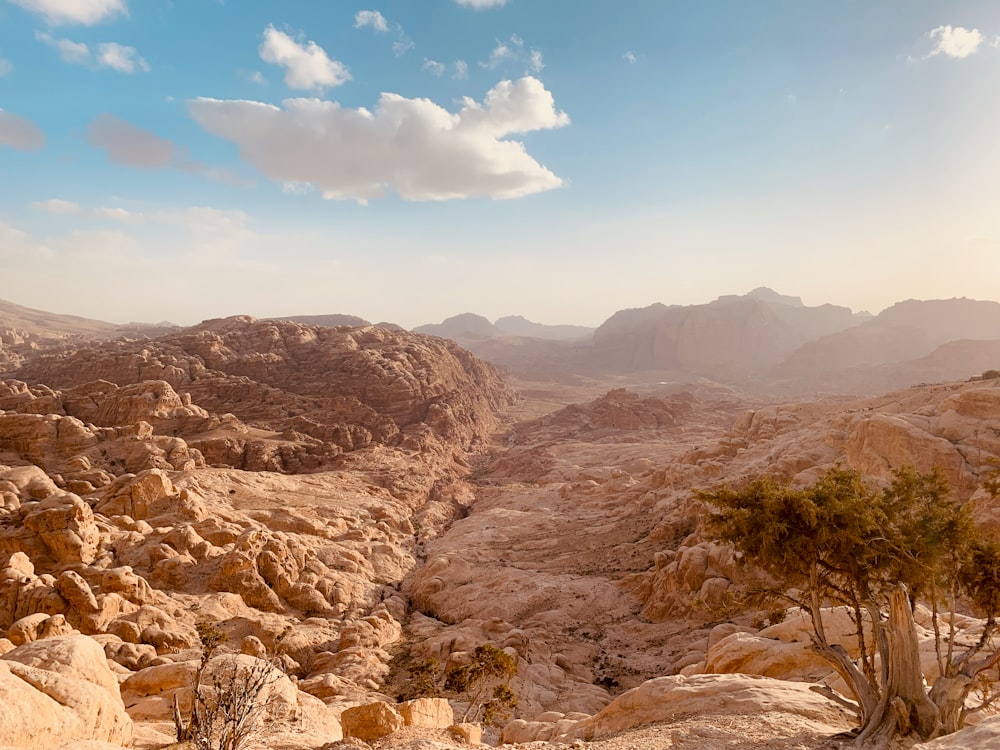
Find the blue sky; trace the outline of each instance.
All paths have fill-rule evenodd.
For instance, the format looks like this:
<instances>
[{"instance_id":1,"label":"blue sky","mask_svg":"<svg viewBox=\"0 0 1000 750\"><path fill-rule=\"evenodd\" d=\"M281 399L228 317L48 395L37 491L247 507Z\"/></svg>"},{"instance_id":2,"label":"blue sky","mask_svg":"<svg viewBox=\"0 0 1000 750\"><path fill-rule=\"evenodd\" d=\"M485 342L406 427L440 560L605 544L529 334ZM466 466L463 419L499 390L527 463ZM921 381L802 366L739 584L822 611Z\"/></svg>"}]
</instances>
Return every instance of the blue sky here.
<instances>
[{"instance_id":1,"label":"blue sky","mask_svg":"<svg viewBox=\"0 0 1000 750\"><path fill-rule=\"evenodd\" d=\"M413 326L469 310L491 317L520 313L540 322L597 324L618 309L659 302L689 304L766 285L814 304L832 302L875 312L905 298L1000 298L1000 4L993 2L713 2L542 0L387 0L373 4L330 0L0 0L0 297L23 305L111 320L196 322L209 316L344 313Z\"/></svg>"}]
</instances>

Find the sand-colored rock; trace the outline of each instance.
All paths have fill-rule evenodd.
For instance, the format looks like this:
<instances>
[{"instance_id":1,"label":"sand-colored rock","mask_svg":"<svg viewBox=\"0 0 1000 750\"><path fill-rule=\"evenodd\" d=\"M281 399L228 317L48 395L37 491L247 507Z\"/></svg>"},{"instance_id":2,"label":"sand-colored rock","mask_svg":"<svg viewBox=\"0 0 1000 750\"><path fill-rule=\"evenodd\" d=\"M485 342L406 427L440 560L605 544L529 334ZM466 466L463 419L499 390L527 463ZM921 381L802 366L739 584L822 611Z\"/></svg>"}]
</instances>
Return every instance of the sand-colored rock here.
<instances>
[{"instance_id":1,"label":"sand-colored rock","mask_svg":"<svg viewBox=\"0 0 1000 750\"><path fill-rule=\"evenodd\" d=\"M454 724L454 713L450 704L446 699L436 698L421 698L403 702L397 705L396 709L402 717L406 726L423 727L437 729L444 729Z\"/></svg>"},{"instance_id":2,"label":"sand-colored rock","mask_svg":"<svg viewBox=\"0 0 1000 750\"><path fill-rule=\"evenodd\" d=\"M915 744L912 750L991 750L1000 746L1000 717L994 716L985 719L980 723L926 743Z\"/></svg>"},{"instance_id":3,"label":"sand-colored rock","mask_svg":"<svg viewBox=\"0 0 1000 750\"><path fill-rule=\"evenodd\" d=\"M133 728L120 697L117 681L107 665L102 647L91 639L78 635L51 638L26 644L0 656L0 709L3 719L0 723L0 744L21 748L51 748L65 741L88 739L124 744L131 740Z\"/></svg>"},{"instance_id":4,"label":"sand-colored rock","mask_svg":"<svg viewBox=\"0 0 1000 750\"><path fill-rule=\"evenodd\" d=\"M404 726L404 719L394 707L384 702L376 702L346 709L341 715L341 725L345 737L352 737L365 741L372 741L392 734Z\"/></svg>"}]
</instances>

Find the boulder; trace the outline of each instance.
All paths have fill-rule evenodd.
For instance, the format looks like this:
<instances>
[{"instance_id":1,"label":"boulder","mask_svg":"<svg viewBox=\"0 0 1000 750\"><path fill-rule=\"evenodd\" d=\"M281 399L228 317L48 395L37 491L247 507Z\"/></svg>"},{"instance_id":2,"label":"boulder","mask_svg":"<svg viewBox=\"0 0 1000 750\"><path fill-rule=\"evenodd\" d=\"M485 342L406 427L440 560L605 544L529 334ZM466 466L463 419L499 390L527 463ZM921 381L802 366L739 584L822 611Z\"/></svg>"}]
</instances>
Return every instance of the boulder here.
<instances>
[{"instance_id":1,"label":"boulder","mask_svg":"<svg viewBox=\"0 0 1000 750\"><path fill-rule=\"evenodd\" d=\"M436 698L421 698L400 703L397 708L406 726L410 726L441 729L451 726L454 722L454 713L450 704L446 699Z\"/></svg>"},{"instance_id":2,"label":"boulder","mask_svg":"<svg viewBox=\"0 0 1000 750\"><path fill-rule=\"evenodd\" d=\"M404 719L396 709L384 702L377 702L346 709L341 715L341 723L344 737L353 737L368 742L393 734L404 726Z\"/></svg>"},{"instance_id":3,"label":"boulder","mask_svg":"<svg viewBox=\"0 0 1000 750\"><path fill-rule=\"evenodd\" d=\"M94 640L79 634L36 641L16 648L0 657L0 745L21 748L55 748L68 741L88 739L124 745L132 740L133 727L121 699L116 678L108 667L101 646Z\"/></svg>"}]
</instances>

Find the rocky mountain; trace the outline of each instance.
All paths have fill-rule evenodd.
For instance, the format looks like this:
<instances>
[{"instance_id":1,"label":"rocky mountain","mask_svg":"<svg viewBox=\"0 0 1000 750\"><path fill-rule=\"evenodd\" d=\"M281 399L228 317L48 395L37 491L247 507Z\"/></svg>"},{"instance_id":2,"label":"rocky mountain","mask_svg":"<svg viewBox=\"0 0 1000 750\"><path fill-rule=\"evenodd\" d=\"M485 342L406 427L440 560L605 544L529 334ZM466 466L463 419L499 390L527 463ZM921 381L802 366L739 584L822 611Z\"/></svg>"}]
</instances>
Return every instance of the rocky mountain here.
<instances>
[{"instance_id":1,"label":"rocky mountain","mask_svg":"<svg viewBox=\"0 0 1000 750\"><path fill-rule=\"evenodd\" d=\"M819 337L853 327L858 321L849 309L832 305L806 307L796 298L786 298L767 290L757 290L747 295L723 297L709 304L685 306L655 304L649 307L617 312L596 330L587 361L593 369L609 372L663 371L699 375L732 382L780 362L802 344Z\"/></svg>"},{"instance_id":2,"label":"rocky mountain","mask_svg":"<svg viewBox=\"0 0 1000 750\"><path fill-rule=\"evenodd\" d=\"M431 324L413 328L414 332L450 338L464 345L475 345L493 339L515 339L506 343L511 346L519 346L527 344L520 339L537 339L543 341L575 341L587 339L595 330L584 326L570 325L549 325L532 322L521 316L508 316L497 319L494 323L479 315L471 313L464 313L447 319L440 324Z\"/></svg>"},{"instance_id":3,"label":"rocky mountain","mask_svg":"<svg viewBox=\"0 0 1000 750\"><path fill-rule=\"evenodd\" d=\"M310 325L314 325L330 327L338 327L342 326L355 327L370 326L370 322L357 316L345 314L327 314L323 315L299 315L276 318L272 320L283 320Z\"/></svg>"},{"instance_id":4,"label":"rocky mountain","mask_svg":"<svg viewBox=\"0 0 1000 750\"><path fill-rule=\"evenodd\" d=\"M53 349L81 342L119 337L145 338L162 334L178 328L170 323L147 324L141 323L116 324L70 315L58 314L21 306L0 299L0 373L11 372L40 351Z\"/></svg>"},{"instance_id":5,"label":"rocky mountain","mask_svg":"<svg viewBox=\"0 0 1000 750\"><path fill-rule=\"evenodd\" d=\"M549 325L536 323L528 320L521 316L506 316L495 321L494 326L502 335L561 341L575 341L587 339L593 334L595 329L586 326L570 325Z\"/></svg>"},{"instance_id":6,"label":"rocky mountain","mask_svg":"<svg viewBox=\"0 0 1000 750\"><path fill-rule=\"evenodd\" d=\"M895 387L927 379L920 376L921 370L929 364L924 358L940 361L950 360L960 372L953 370L940 373L954 377L966 377L980 371L980 365L988 361L1000 340L1000 303L965 299L945 300L909 300L890 307L872 319L850 329L824 336L803 345L769 374L776 380L797 381L806 387L813 383L828 383L840 376L857 381L860 369L871 368L874 382L864 387L877 389L889 381ZM912 370L912 374L901 375L903 380L887 380L881 375L890 364L897 372ZM946 352L935 355L935 351L952 342L966 342L960 345L955 343Z\"/></svg>"}]
</instances>

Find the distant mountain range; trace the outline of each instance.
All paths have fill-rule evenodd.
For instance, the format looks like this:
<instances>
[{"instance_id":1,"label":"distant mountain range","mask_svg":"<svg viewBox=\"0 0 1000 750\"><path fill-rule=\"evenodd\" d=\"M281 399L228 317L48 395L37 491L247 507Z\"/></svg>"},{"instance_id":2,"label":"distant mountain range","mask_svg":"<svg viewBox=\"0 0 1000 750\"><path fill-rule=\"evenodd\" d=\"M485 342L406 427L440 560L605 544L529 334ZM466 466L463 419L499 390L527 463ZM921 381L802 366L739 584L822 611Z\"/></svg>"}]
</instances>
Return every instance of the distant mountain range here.
<instances>
[{"instance_id":1,"label":"distant mountain range","mask_svg":"<svg viewBox=\"0 0 1000 750\"><path fill-rule=\"evenodd\" d=\"M965 379L989 369L1000 369L1000 302L959 299L900 302L875 316L835 305L805 306L800 299L760 287L744 295L726 295L703 305L656 305L619 311L598 327L539 324L515 315L493 321L468 312L435 324L416 327L415 332L452 339L479 356L530 380L576 375L621 378L641 382L705 378L766 395L799 396L817 392L875 394L921 382ZM0 373L14 371L38 351L68 346L79 340L155 336L177 329L173 325L114 324L67 315L59 315L0 301ZM279 318L312 325L360 327L373 324L355 315L331 314ZM395 324L379 323L380 327L399 329Z\"/></svg>"},{"instance_id":2,"label":"distant mountain range","mask_svg":"<svg viewBox=\"0 0 1000 750\"><path fill-rule=\"evenodd\" d=\"M593 335L595 329L576 325L548 325L532 322L521 316L508 316L497 319L493 324L487 318L471 313L465 313L448 318L439 324L424 325L413 329L414 332L450 338L460 343L464 340L472 340L476 341L504 337L520 337L556 341L572 341L585 339Z\"/></svg>"},{"instance_id":3,"label":"distant mountain range","mask_svg":"<svg viewBox=\"0 0 1000 750\"><path fill-rule=\"evenodd\" d=\"M1000 368L1000 303L962 299L900 302L876 316L833 305L805 306L801 299L762 287L743 295L727 295L705 305L658 305L618 311L589 335L563 339L502 331L500 325L474 314L457 315L436 326L423 326L414 330L452 338L480 356L528 378L545 378L557 373L626 376L638 379L687 380L701 377L772 395L802 395L819 391L859 393L879 393L916 383L968 378L990 368Z\"/></svg>"}]
</instances>

